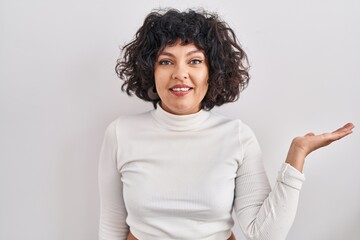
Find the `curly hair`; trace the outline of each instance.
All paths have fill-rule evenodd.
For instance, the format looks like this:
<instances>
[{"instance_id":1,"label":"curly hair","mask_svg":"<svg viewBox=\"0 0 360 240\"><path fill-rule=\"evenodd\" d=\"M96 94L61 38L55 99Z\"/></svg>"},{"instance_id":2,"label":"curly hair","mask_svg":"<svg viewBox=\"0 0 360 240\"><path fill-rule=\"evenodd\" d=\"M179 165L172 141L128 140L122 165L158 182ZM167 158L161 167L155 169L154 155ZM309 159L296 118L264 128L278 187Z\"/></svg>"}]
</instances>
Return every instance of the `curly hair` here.
<instances>
[{"instance_id":1,"label":"curly hair","mask_svg":"<svg viewBox=\"0 0 360 240\"><path fill-rule=\"evenodd\" d=\"M195 11L191 9L183 12L173 9L151 11L145 19L143 24L136 33L134 40L122 47L123 57L118 59L115 69L118 77L124 81L121 89L131 96L133 93L141 99L153 102L155 108L160 99L154 99L148 95L148 89L155 89L154 66L159 53L167 46L175 44L177 40L181 40L182 46L191 43L204 52L209 69L208 90L204 98L201 103L201 109L209 110L216 106L220 106L225 103L236 101L239 97L241 91L245 89L249 81L249 65L246 53L242 49L233 30L224 22L220 20L217 14L207 12L204 10Z\"/></svg>"}]
</instances>

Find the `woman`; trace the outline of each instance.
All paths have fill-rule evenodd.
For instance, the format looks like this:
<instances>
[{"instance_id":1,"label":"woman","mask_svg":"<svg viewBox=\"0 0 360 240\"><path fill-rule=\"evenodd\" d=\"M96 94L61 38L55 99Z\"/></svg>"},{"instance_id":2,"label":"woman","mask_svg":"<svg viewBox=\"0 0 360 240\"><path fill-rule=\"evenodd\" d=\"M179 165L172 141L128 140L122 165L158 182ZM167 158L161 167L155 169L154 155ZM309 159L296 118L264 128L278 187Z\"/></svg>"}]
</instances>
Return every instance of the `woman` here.
<instances>
[{"instance_id":1,"label":"woman","mask_svg":"<svg viewBox=\"0 0 360 240\"><path fill-rule=\"evenodd\" d=\"M294 139L291 145L285 162L280 168L276 184L272 190L265 173L257 140L250 128L239 120L233 120L210 112L213 107L237 100L241 91L246 87L249 80L247 58L236 39L234 32L214 14L193 11L181 12L171 9L165 12L152 12L146 17L143 25L138 31L134 40L124 47L124 57L118 61L116 68L119 77L125 81L122 87L129 95L133 93L140 98L154 104L154 110L137 115L119 117L108 126L101 151L99 167L99 180L101 204L100 228L99 235L101 240L133 240L184 239L215 240L236 239L231 231L233 220L231 214L234 209L242 230L248 239L285 239L295 217L300 189L304 179L302 172L305 157L311 152L351 133L354 126L350 123L333 132L320 135L310 133Z\"/></svg>"}]
</instances>

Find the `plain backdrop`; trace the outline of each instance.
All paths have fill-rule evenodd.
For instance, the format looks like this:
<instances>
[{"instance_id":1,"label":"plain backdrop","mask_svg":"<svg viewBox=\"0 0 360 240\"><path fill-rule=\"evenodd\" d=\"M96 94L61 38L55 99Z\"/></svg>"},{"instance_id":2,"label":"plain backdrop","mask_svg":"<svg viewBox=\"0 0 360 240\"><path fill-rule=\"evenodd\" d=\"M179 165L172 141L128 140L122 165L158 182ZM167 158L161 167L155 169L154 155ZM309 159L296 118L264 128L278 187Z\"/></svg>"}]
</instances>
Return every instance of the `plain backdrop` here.
<instances>
[{"instance_id":1,"label":"plain backdrop","mask_svg":"<svg viewBox=\"0 0 360 240\"><path fill-rule=\"evenodd\" d=\"M281 0L267 1L208 1L186 0L179 1L61 0L0 0L0 203L0 240L97 240L99 205L97 175L98 157L106 126L118 116L151 110L153 106L121 92L121 83L114 71L115 62L120 54L120 47L132 39L147 13L154 8L173 7L183 10L192 7L200 7L217 12L235 31L250 60L252 77L249 85L238 101L213 110L233 118L239 118L252 127L258 138L264 154L264 160L269 179L273 186L278 171L293 137L312 131L316 133L331 131L350 121L359 126L351 136L309 156L304 171L306 180L301 193L297 217L287 239L294 240L355 240L360 239L360 163L359 159L360 137L360 67L360 2L356 0L292 1ZM238 240L245 239L236 224L233 228Z\"/></svg>"}]
</instances>

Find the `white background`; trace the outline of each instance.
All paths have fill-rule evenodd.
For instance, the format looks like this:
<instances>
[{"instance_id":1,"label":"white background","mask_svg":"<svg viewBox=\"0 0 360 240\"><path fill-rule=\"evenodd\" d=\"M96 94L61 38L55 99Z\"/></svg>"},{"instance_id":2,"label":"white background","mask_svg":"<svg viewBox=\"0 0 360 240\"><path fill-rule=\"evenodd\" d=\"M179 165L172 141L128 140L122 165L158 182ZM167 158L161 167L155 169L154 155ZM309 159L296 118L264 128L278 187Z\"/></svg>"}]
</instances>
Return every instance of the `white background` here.
<instances>
[{"instance_id":1,"label":"white background","mask_svg":"<svg viewBox=\"0 0 360 240\"><path fill-rule=\"evenodd\" d=\"M119 115L136 113L151 109L152 105L127 96L120 91L121 82L116 76L114 70L115 62L120 53L119 47L131 40L147 13L154 8L171 6L182 9L201 6L218 13L235 31L249 57L252 67L250 84L238 101L214 110L234 118L240 118L253 128L263 149L265 165L270 181L274 184L277 172L285 158L288 147L293 137L312 131L319 133L332 130L349 121L359 126L351 136L311 155L307 160L305 168L306 181L301 194L297 217L288 237L292 240L304 239L309 240L360 239L360 165L359 161L360 135L360 75L359 71L360 55L360 2L356 0L320 1L287 1L283 0L265 1L198 1L194 0L172 1L150 1L40 0L0 0L0 236L0 240L97 240L99 205L97 178L98 155L106 126ZM234 229L238 240L245 239L236 225Z\"/></svg>"}]
</instances>

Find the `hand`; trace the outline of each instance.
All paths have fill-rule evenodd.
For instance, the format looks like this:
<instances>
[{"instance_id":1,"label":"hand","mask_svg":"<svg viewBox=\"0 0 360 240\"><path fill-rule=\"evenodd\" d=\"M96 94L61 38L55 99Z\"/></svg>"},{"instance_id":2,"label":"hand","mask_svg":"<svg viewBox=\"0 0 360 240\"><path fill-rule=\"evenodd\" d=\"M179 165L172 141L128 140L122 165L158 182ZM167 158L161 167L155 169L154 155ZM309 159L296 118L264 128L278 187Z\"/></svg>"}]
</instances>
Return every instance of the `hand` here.
<instances>
[{"instance_id":1,"label":"hand","mask_svg":"<svg viewBox=\"0 0 360 240\"><path fill-rule=\"evenodd\" d=\"M302 172L304 161L306 156L315 150L328 145L335 141L336 141L352 133L354 126L352 123L348 123L340 128L330 133L325 133L318 135L313 134L315 133L309 133L304 136L297 137L292 141L286 160L286 162L290 164L297 169Z\"/></svg>"}]
</instances>

